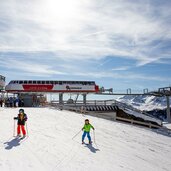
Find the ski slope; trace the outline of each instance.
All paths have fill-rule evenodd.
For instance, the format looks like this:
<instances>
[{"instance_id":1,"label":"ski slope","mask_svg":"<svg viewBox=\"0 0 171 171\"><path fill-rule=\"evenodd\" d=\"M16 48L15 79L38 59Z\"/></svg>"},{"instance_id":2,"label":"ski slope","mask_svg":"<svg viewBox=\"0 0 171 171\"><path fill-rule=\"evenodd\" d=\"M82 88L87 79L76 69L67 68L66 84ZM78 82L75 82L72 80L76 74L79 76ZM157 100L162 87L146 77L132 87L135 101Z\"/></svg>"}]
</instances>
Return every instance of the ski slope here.
<instances>
[{"instance_id":1,"label":"ski slope","mask_svg":"<svg viewBox=\"0 0 171 171\"><path fill-rule=\"evenodd\" d=\"M171 171L171 137L165 136L147 128L133 126L117 122L114 122L89 116L80 115L73 112L64 111L60 111L48 108L24 108L29 118L27 124L29 134L28 138L21 141L15 140L13 138L13 130L14 124L13 117L17 115L19 109L0 108L0 171L39 171L97 171L142 171L146 170L155 171ZM95 136L96 144L87 146L81 144L81 138L82 132L72 140L72 137L80 131L84 123L85 118L89 118L92 124L95 128ZM94 135L92 130L92 139L94 142Z\"/></svg>"}]
</instances>

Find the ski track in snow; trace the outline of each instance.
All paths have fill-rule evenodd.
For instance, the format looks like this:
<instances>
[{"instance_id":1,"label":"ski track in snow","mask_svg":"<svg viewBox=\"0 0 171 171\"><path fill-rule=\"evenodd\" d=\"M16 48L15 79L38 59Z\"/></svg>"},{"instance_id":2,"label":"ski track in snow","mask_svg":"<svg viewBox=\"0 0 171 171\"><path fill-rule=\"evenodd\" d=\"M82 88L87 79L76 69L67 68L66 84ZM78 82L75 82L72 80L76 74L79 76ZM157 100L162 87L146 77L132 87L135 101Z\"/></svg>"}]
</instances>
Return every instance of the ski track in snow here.
<instances>
[{"instance_id":1,"label":"ski track in snow","mask_svg":"<svg viewBox=\"0 0 171 171\"><path fill-rule=\"evenodd\" d=\"M2 108L0 111L0 171L19 171L23 170L28 171L32 170L35 171L39 170L44 171L96 171L94 170L103 171L111 171L115 170L120 171L142 171L146 170L155 171L170 171L171 165L171 137L162 135L158 132L153 131L152 129L130 125L118 122L114 122L89 116L84 116L74 113L74 112L54 110L49 108L24 108L28 116L28 120L27 125L29 133L29 136L22 140L14 140L13 135L14 122L13 117L17 115L19 109ZM91 123L95 126L96 146L95 142L91 145L82 145L81 140L82 132L72 140L72 137L81 130L84 123L85 118L89 118ZM92 139L94 142L94 135L92 130L91 133Z\"/></svg>"}]
</instances>

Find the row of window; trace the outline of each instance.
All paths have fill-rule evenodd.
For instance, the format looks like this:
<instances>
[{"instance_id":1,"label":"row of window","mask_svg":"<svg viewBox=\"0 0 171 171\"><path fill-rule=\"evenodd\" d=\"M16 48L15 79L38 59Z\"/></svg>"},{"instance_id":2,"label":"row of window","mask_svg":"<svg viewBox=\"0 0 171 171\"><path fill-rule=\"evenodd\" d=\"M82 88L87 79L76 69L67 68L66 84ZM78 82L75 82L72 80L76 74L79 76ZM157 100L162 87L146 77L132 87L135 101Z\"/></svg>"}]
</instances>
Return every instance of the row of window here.
<instances>
[{"instance_id":1,"label":"row of window","mask_svg":"<svg viewBox=\"0 0 171 171\"><path fill-rule=\"evenodd\" d=\"M88 85L95 85L95 82L91 81L45 81L37 80L39 81L33 80L14 80L9 83L10 84L57 84L61 85L66 84L71 84L75 85L73 84Z\"/></svg>"},{"instance_id":2,"label":"row of window","mask_svg":"<svg viewBox=\"0 0 171 171\"><path fill-rule=\"evenodd\" d=\"M5 77L0 75L0 79L1 81L5 81Z\"/></svg>"}]
</instances>

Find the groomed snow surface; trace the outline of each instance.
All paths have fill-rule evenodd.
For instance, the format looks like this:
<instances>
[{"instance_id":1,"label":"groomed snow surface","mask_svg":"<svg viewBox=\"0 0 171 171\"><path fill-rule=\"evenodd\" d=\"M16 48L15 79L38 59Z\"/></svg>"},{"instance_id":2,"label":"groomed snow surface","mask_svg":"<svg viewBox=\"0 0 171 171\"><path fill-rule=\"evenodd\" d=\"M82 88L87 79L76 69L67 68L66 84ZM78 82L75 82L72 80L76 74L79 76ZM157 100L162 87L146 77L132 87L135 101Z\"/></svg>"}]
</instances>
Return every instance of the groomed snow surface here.
<instances>
[{"instance_id":1,"label":"groomed snow surface","mask_svg":"<svg viewBox=\"0 0 171 171\"><path fill-rule=\"evenodd\" d=\"M171 171L171 137L162 135L151 129L142 127L134 126L118 122L115 122L89 116L85 116L67 111L60 111L48 108L24 108L29 118L27 124L29 137L21 141L13 139L13 132L14 122L13 117L17 115L19 109L0 108L0 171L39 171L116 171ZM90 145L82 145L81 140L82 132L72 140L72 137L80 131L84 123L85 118L89 118L92 124L95 128L95 139L96 144ZM94 135L92 130L92 139L94 142Z\"/></svg>"}]
</instances>

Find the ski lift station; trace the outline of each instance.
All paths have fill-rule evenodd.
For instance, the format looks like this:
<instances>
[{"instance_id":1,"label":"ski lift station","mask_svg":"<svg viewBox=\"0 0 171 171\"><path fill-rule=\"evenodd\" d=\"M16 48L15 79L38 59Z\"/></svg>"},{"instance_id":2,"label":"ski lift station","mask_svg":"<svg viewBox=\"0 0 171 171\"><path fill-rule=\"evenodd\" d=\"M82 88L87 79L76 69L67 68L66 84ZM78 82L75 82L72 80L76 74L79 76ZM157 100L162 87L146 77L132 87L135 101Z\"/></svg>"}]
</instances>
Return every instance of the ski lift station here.
<instances>
[{"instance_id":1,"label":"ski lift station","mask_svg":"<svg viewBox=\"0 0 171 171\"><path fill-rule=\"evenodd\" d=\"M132 93L130 88L125 92L119 93L113 92L113 88L107 89L103 88L105 87L100 88L94 81L70 81L64 80L66 81L58 80L12 80L6 85L5 90L7 97L11 94L23 100L25 107L38 106L45 106L47 103L47 94L51 95L54 94L58 95L58 100L51 100L50 105L57 107L60 109L64 109L78 111L76 110L83 111L89 111L91 114L91 111L100 113L109 111L114 112L118 111L118 108L122 108L123 110L128 109L135 112L142 113L142 111L138 111L138 109L133 108L126 104L120 104L122 103L115 100L87 100L87 95L91 94L98 95L103 95L111 97L117 95L145 95L162 96L166 96L167 102L167 119L169 122L171 121L170 116L170 103L169 98L171 95L171 87L160 88L156 91L148 92L148 89L144 89L142 93ZM75 99L70 98L66 101L64 98L64 94L76 95ZM1 76L1 90L5 83L5 77ZM83 100L78 100L79 95ZM144 113L143 113L145 115L149 115ZM108 117L108 114L105 115Z\"/></svg>"}]
</instances>

